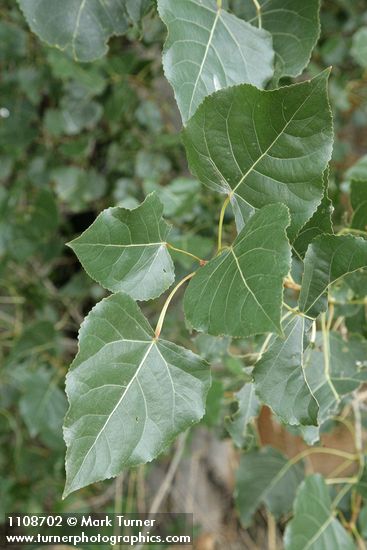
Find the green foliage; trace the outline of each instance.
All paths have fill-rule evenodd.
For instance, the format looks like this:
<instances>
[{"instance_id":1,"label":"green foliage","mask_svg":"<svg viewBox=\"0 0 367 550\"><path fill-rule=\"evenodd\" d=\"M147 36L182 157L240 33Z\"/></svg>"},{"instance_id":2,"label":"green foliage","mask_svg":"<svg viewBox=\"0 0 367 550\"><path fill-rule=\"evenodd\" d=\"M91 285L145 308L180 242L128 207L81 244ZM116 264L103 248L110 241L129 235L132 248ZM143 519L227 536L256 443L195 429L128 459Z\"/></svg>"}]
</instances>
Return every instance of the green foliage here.
<instances>
[{"instance_id":1,"label":"green foliage","mask_svg":"<svg viewBox=\"0 0 367 550\"><path fill-rule=\"evenodd\" d=\"M138 300L146 300L157 297L169 287L174 281L174 267L167 249L166 239L170 228L162 218L163 207L158 198L153 194L147 197L142 205L133 210L129 210L118 207L109 209L101 213L92 225L79 237L69 244L77 255L88 274L106 288L114 292L123 291Z\"/></svg>"},{"instance_id":2,"label":"green foliage","mask_svg":"<svg viewBox=\"0 0 367 550\"><path fill-rule=\"evenodd\" d=\"M351 52L357 63L363 67L367 67L367 27L362 27L354 34Z\"/></svg>"},{"instance_id":3,"label":"green foliage","mask_svg":"<svg viewBox=\"0 0 367 550\"><path fill-rule=\"evenodd\" d=\"M210 384L210 374L206 363L191 352L164 340L157 340L148 322L132 299L123 293L109 297L97 304L84 321L79 334L79 352L72 365L67 378L66 389L70 405L65 421L64 435L68 450L66 458L67 479L64 496L93 482L117 475L124 468L152 460L179 433L202 418L204 411L205 398ZM163 393L164 400L156 398Z\"/></svg>"},{"instance_id":4,"label":"green foliage","mask_svg":"<svg viewBox=\"0 0 367 550\"><path fill-rule=\"evenodd\" d=\"M364 239L350 235L345 236L325 235L321 235L314 240L310 245L305 256L304 271L299 301L300 310L315 318L322 312L327 309L327 290L330 285L348 274L363 268L367 268L367 243Z\"/></svg>"},{"instance_id":5,"label":"green foliage","mask_svg":"<svg viewBox=\"0 0 367 550\"><path fill-rule=\"evenodd\" d=\"M215 0L190 0L186 3L179 0L158 0L159 13L168 30L168 36L163 57L165 75L172 85L184 124L191 118L204 98L217 90L245 82L264 88L273 75L273 57L272 40L270 34L263 30L256 28L228 13L216 4Z\"/></svg>"},{"instance_id":6,"label":"green foliage","mask_svg":"<svg viewBox=\"0 0 367 550\"><path fill-rule=\"evenodd\" d=\"M191 171L213 191L229 194L236 217L237 226L240 230L255 210L265 205L281 201L288 206L291 216L291 224L288 232L292 241L317 208L323 193L323 173L331 156L332 140L332 125L326 90L327 71L311 81L271 91L261 91L252 86L244 85L217 92L205 100L184 130L184 139Z\"/></svg>"},{"instance_id":7,"label":"green foliage","mask_svg":"<svg viewBox=\"0 0 367 550\"><path fill-rule=\"evenodd\" d=\"M287 527L285 538L285 548L288 550L300 550L305 548L305 544L311 550L325 549L332 547L342 548L348 550L354 550L356 547L351 537L334 516L332 504L325 482L321 475L315 475L307 478L302 484L297 495L294 508L295 514L294 518Z\"/></svg>"},{"instance_id":8,"label":"green foliage","mask_svg":"<svg viewBox=\"0 0 367 550\"><path fill-rule=\"evenodd\" d=\"M106 3L101 0L67 0L61 3L57 0L17 0L31 28L42 40L59 49L66 52L76 60L81 62L92 61L104 55L107 50L107 41L111 35L121 35L127 31L130 21L138 23L147 4L147 0L125 0L121 2L117 0L111 0Z\"/></svg>"},{"instance_id":9,"label":"green foliage","mask_svg":"<svg viewBox=\"0 0 367 550\"><path fill-rule=\"evenodd\" d=\"M287 275L290 265L290 250L285 231L289 223L289 217L287 209L283 204L266 206L258 211L235 239L232 246L222 252L199 271L190 283L185 294L184 308L187 320L195 329L214 335L227 335L237 337L243 337L268 331L281 332L280 319L281 315L283 278Z\"/></svg>"},{"instance_id":10,"label":"green foliage","mask_svg":"<svg viewBox=\"0 0 367 550\"><path fill-rule=\"evenodd\" d=\"M284 423L292 425L317 425L318 404L306 380L304 371L303 356L305 345L307 320L300 316L295 316L285 324L285 336L275 338L264 355L256 363L253 373L257 393L262 402L267 403Z\"/></svg>"},{"instance_id":11,"label":"green foliage","mask_svg":"<svg viewBox=\"0 0 367 550\"><path fill-rule=\"evenodd\" d=\"M367 381L367 242L367 169L364 128L367 124L363 3L325 0L320 17L319 1L158 0L157 10L150 0L69 1L17 0L22 12L8 0L2 9L0 62L6 68L1 82L0 131L0 308L1 407L0 412L1 464L12 476L0 485L2 507L24 512L53 507L62 510L93 507L91 497L110 485L93 485L167 453L174 438L197 422L220 437L231 437L241 460L236 476L235 498L239 520L245 528L262 520L256 512L265 506L269 523L279 520L286 549L353 548L365 537L365 461L362 435L367 419L360 386ZM279 432L306 444L301 453L287 456L261 443L264 406L269 409ZM302 459L318 453L345 460L332 474L305 476ZM323 445L324 432L332 434L337 423L344 424L354 439L352 452ZM65 502L60 501L64 477L61 426L67 405L62 389L66 368L76 351L76 334L80 325L79 348L65 381L69 406L64 422L64 437L67 445ZM184 126L181 145L179 116L162 68L174 92ZM175 295L189 281L181 304ZM163 68L157 61L157 50L163 49ZM27 31L26 21L43 43ZM155 302L176 280L176 287ZM192 177L186 171L185 149ZM135 301L144 301L142 313Z\"/></svg>"},{"instance_id":12,"label":"green foliage","mask_svg":"<svg viewBox=\"0 0 367 550\"><path fill-rule=\"evenodd\" d=\"M365 231L367 226L367 180L352 180L351 185L351 192L350 197L351 201L351 205L353 209L353 216L351 222L351 227L358 230Z\"/></svg>"},{"instance_id":13,"label":"green foliage","mask_svg":"<svg viewBox=\"0 0 367 550\"><path fill-rule=\"evenodd\" d=\"M258 14L255 3L245 2L238 0L232 0L234 10L251 23L260 25L272 35L275 58L275 81L285 76L294 77L298 76L309 62L312 50L315 46L320 33L319 12L319 0L309 0L306 5L302 0L259 0L260 10Z\"/></svg>"},{"instance_id":14,"label":"green foliage","mask_svg":"<svg viewBox=\"0 0 367 550\"><path fill-rule=\"evenodd\" d=\"M277 517L287 514L291 509L297 488L304 476L302 465L289 463L285 457L278 451L270 447L264 447L259 451L252 451L242 456L237 475L236 485L237 489L236 500L241 520L245 526L249 524L253 515L261 504L265 504L271 513Z\"/></svg>"},{"instance_id":15,"label":"green foliage","mask_svg":"<svg viewBox=\"0 0 367 550\"><path fill-rule=\"evenodd\" d=\"M315 347L307 349L305 359L305 376L310 389L320 405L319 418L320 424L335 414L342 399L346 395L351 393L359 387L362 381L367 380L366 360L367 354L367 345L366 341L356 336L352 335L347 343L337 332L323 333L316 334Z\"/></svg>"},{"instance_id":16,"label":"green foliage","mask_svg":"<svg viewBox=\"0 0 367 550\"><path fill-rule=\"evenodd\" d=\"M250 435L248 428L249 424L256 418L260 410L260 403L255 394L254 384L248 383L243 386L240 391L235 394L238 404L237 411L230 417L226 417L226 428L231 436L235 445L240 448L245 446Z\"/></svg>"}]
</instances>

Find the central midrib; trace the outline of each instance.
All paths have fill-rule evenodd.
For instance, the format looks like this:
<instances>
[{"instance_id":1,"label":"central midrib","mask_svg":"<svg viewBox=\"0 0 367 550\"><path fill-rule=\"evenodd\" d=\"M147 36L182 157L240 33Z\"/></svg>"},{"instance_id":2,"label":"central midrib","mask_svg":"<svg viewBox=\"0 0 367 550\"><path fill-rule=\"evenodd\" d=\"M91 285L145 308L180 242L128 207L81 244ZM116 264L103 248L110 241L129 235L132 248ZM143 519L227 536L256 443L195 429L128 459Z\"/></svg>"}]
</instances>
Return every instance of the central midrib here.
<instances>
[{"instance_id":1,"label":"central midrib","mask_svg":"<svg viewBox=\"0 0 367 550\"><path fill-rule=\"evenodd\" d=\"M120 405L131 386L133 382L137 379L138 375L146 360L153 346L156 342L152 340L143 357L136 371L127 385L123 393L107 418L101 429L99 431L93 443L86 454L78 470L73 477L70 487L71 487L75 479L82 469L86 460L89 455L91 451L95 446L98 440L101 435L115 412Z\"/></svg>"},{"instance_id":2,"label":"central midrib","mask_svg":"<svg viewBox=\"0 0 367 550\"><path fill-rule=\"evenodd\" d=\"M217 11L209 37L209 38L201 64L198 73L194 86L189 106L188 112L188 116L190 119L194 99L196 92L197 86L202 73L211 44L213 40L214 33L221 11L220 7Z\"/></svg>"},{"instance_id":3,"label":"central midrib","mask_svg":"<svg viewBox=\"0 0 367 550\"><path fill-rule=\"evenodd\" d=\"M259 157L242 177L232 190L229 196L232 198L238 188L257 165L269 152L276 143L278 139L282 136L289 125L294 119L297 114L302 108L309 99L313 93L315 88L310 91L311 92L305 99L293 114L273 141L263 153Z\"/></svg>"}]
</instances>

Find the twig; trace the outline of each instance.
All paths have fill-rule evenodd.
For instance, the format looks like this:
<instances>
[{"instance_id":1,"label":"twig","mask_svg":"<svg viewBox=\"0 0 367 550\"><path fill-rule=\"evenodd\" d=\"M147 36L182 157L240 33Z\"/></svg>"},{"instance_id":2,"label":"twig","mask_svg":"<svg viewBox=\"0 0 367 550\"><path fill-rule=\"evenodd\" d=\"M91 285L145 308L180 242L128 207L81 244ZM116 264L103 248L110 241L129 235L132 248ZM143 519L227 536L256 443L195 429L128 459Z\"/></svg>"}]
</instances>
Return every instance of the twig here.
<instances>
[{"instance_id":1,"label":"twig","mask_svg":"<svg viewBox=\"0 0 367 550\"><path fill-rule=\"evenodd\" d=\"M167 494L168 493L180 462L181 460L185 445L188 435L188 431L184 432L186 433L180 435L177 441L177 446L168 470L162 484L159 489L154 498L149 511L149 515L153 515L156 514Z\"/></svg>"},{"instance_id":2,"label":"twig","mask_svg":"<svg viewBox=\"0 0 367 550\"><path fill-rule=\"evenodd\" d=\"M267 509L267 514L268 536L268 550L277 550L277 544L276 527L276 523L273 515Z\"/></svg>"},{"instance_id":3,"label":"twig","mask_svg":"<svg viewBox=\"0 0 367 550\"><path fill-rule=\"evenodd\" d=\"M188 437L188 430L182 434L178 437L176 449L164 479L161 485L154 498L149 510L149 517L154 516L158 511L162 503L166 497L169 491L183 454L187 437ZM143 544L136 546L136 550L140 550L143 548Z\"/></svg>"}]
</instances>

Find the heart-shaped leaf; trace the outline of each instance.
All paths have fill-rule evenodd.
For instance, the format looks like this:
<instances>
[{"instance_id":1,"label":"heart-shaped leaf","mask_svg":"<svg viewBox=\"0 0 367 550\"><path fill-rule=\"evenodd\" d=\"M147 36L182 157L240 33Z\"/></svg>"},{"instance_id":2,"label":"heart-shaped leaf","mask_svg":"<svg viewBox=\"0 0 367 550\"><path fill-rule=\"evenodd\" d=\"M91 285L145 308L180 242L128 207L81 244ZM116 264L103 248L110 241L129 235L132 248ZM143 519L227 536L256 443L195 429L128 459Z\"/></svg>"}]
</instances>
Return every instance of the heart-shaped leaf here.
<instances>
[{"instance_id":1,"label":"heart-shaped leaf","mask_svg":"<svg viewBox=\"0 0 367 550\"><path fill-rule=\"evenodd\" d=\"M291 216L291 223L288 233L292 241L315 211L323 196L323 175L331 156L333 136L331 115L326 88L329 71L325 71L311 81L271 91L263 91L245 84L217 92L205 99L184 130L183 137L191 170L200 180L212 190L229 195L236 215L237 226L239 231L255 210L270 203L282 202L288 206Z\"/></svg>"}]
</instances>

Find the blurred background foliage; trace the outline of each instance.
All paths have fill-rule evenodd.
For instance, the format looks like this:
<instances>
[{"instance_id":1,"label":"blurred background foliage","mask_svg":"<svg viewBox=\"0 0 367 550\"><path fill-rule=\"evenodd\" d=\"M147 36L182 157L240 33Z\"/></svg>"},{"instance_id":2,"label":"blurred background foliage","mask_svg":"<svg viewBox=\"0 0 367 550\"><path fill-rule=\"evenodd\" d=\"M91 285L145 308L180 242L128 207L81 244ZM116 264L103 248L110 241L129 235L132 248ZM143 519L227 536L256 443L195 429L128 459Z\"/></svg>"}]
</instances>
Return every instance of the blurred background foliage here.
<instances>
[{"instance_id":1,"label":"blurred background foliage","mask_svg":"<svg viewBox=\"0 0 367 550\"><path fill-rule=\"evenodd\" d=\"M64 478L64 449L61 427L67 404L63 390L66 371L76 351L77 330L84 316L106 292L86 275L72 253L65 244L88 227L103 208L118 205L133 208L151 191L156 191L164 204L165 216L172 221L171 242L206 259L213 251L220 198L208 193L189 174L179 133L181 122L170 89L162 74L161 53L165 32L153 2L146 2L144 17L129 29L126 37L112 38L107 56L91 64L78 64L59 51L42 44L29 30L14 0L3 0L0 9L0 352L1 371L0 404L0 512L99 511L114 510L117 487L111 481L97 484L61 500ZM366 0L324 0L322 7L322 34L307 74L307 78L332 64L330 94L335 120L336 139L330 183L336 229L351 219L349 188L351 179L357 175L367 179L367 20ZM251 359L251 342L233 347L228 339L189 335L176 320L184 318L180 306L172 305L164 329L168 338L198 351L213 363L214 381L209 397L207 415L195 432L207 438L205 426L211 427L217 442L229 438L223 419L233 412L233 397L244 381L243 362L235 355L242 354ZM168 449L158 465L149 465L126 474L123 481L124 509L144 511L157 487L160 469L164 472L172 456ZM367 329L363 305L350 312L350 323L367 336ZM256 445L256 433L250 430L243 441L231 426L229 430L237 446ZM154 323L163 299L143 305L145 313ZM191 266L190 258L176 255L178 280ZM232 484L211 465L212 483ZM230 7L240 16L242 0L229 0ZM228 233L233 230L229 222L225 228Z\"/></svg>"}]
</instances>

